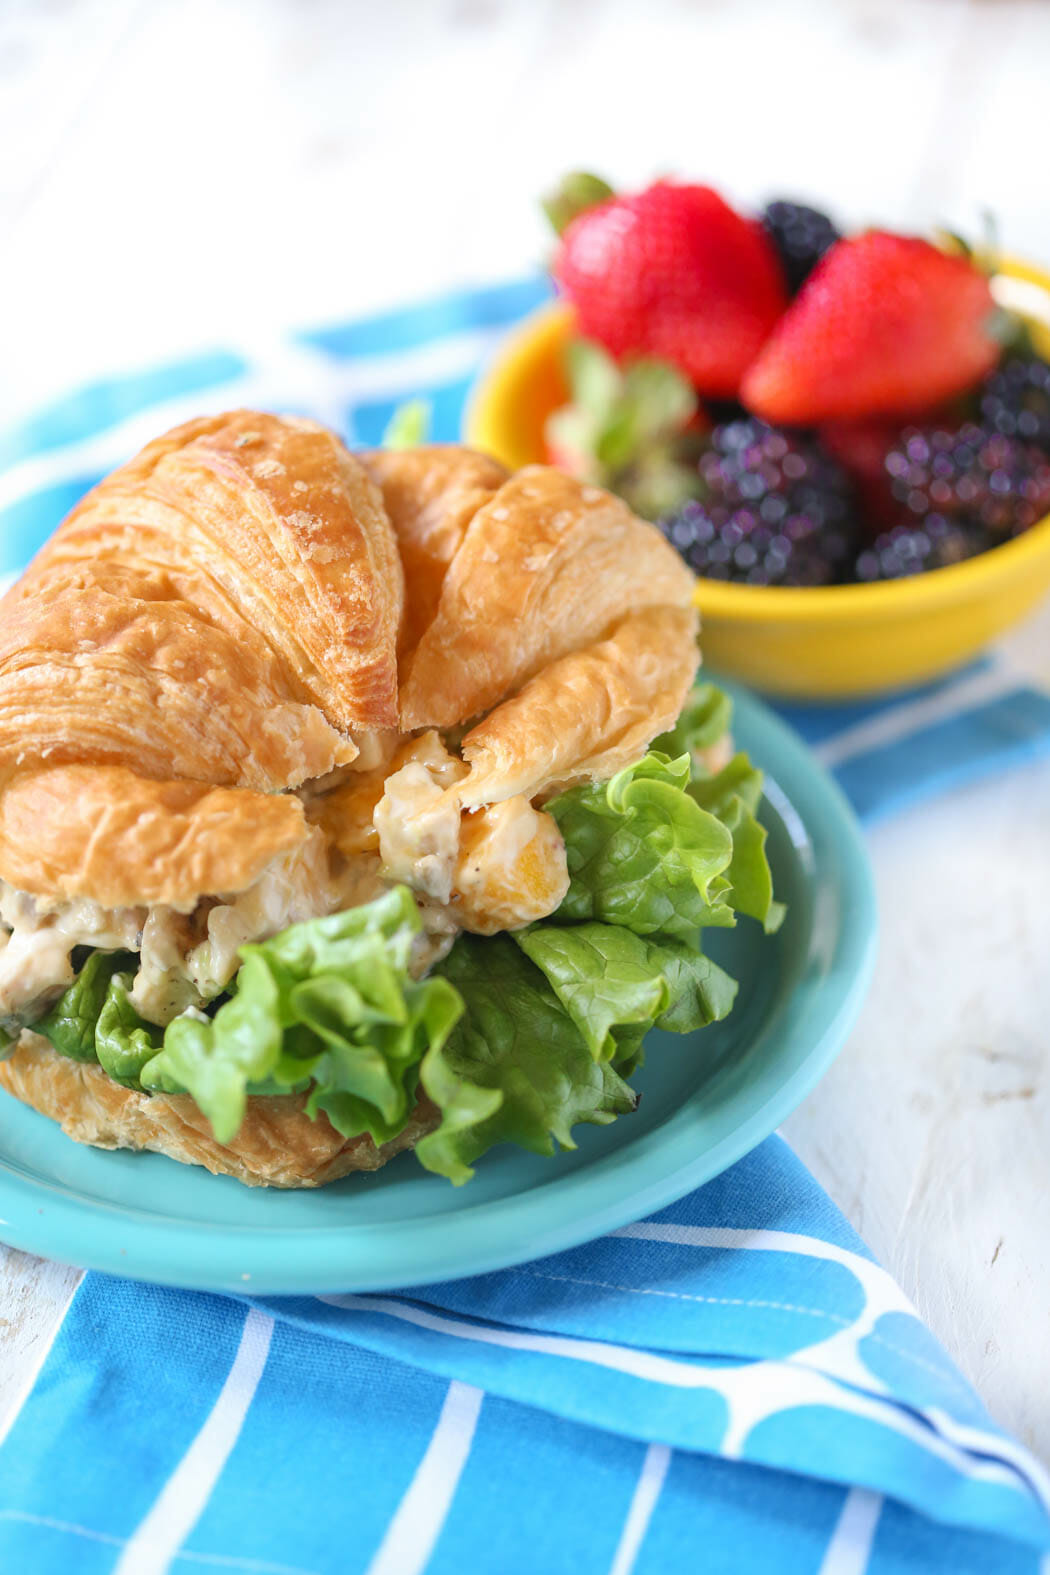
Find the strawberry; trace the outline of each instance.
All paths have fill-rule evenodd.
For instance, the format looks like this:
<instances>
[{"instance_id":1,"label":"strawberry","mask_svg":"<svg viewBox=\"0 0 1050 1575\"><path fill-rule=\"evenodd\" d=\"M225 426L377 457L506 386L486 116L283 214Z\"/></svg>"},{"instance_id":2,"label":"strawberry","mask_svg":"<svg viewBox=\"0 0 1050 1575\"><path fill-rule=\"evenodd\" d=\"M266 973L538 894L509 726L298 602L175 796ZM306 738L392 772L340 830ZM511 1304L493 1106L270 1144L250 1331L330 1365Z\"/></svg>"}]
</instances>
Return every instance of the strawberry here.
<instances>
[{"instance_id":1,"label":"strawberry","mask_svg":"<svg viewBox=\"0 0 1050 1575\"><path fill-rule=\"evenodd\" d=\"M704 396L730 398L737 394L742 377L788 302L775 250L759 225L738 215L710 188L661 181L634 196L612 196L577 211L565 226L552 269L575 309L581 334L604 345L618 360L634 355L660 358L675 365Z\"/></svg>"},{"instance_id":2,"label":"strawberry","mask_svg":"<svg viewBox=\"0 0 1050 1575\"><path fill-rule=\"evenodd\" d=\"M949 254L921 239L871 231L835 244L810 275L742 381L741 398L749 409L770 423L800 425L883 416L907 417L922 414L979 383L998 363L1001 347L993 332L996 311L986 278L967 257Z\"/></svg>"}]
</instances>

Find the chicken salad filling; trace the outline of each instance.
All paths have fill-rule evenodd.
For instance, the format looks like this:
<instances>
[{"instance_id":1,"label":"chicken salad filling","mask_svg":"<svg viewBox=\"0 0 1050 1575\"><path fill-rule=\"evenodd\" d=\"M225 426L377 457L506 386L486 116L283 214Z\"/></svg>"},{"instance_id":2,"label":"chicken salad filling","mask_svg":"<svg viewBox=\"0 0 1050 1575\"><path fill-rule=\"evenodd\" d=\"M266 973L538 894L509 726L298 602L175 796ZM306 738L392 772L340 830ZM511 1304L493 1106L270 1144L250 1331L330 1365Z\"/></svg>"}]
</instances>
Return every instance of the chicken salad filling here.
<instances>
[{"instance_id":1,"label":"chicken salad filling","mask_svg":"<svg viewBox=\"0 0 1050 1575\"><path fill-rule=\"evenodd\" d=\"M432 731L404 742L380 761L372 751L366 771L348 770L300 792L310 829L303 844L278 858L242 893L203 897L189 914L161 905L109 909L84 897L65 902L31 896L0 880L0 1027L10 1035L38 1020L75 978L74 955L80 949L136 953L138 964L128 999L144 1019L162 1028L190 1008L202 1009L224 992L240 966L240 948L272 937L292 925L362 905L402 883L414 893L423 923L410 960L413 973L421 975L448 951L463 928L486 934L522 925L553 911L567 887L563 844L554 821L519 796L489 809L463 815L451 790L467 771Z\"/></svg>"},{"instance_id":2,"label":"chicken salad filling","mask_svg":"<svg viewBox=\"0 0 1050 1575\"><path fill-rule=\"evenodd\" d=\"M234 1140L251 1096L295 1092L347 1138L367 1132L378 1146L399 1134L424 1096L435 1109L435 1129L416 1146L423 1165L460 1183L486 1149L507 1139L543 1154L570 1145L576 1122L607 1123L635 1105L628 1078L641 1061L643 1036L652 1025L687 1033L728 1013L737 987L702 950L703 931L749 916L771 930L780 922L759 821L761 774L727 747L728 704L712 685L694 689L680 720L642 759L607 782L570 788L538 808L523 794L464 814L455 790L468 768L434 731L375 746L364 770L346 770L301 792L309 832L300 846L274 862L249 890L202 899L189 914L161 907L108 910L90 902L49 903L0 884L0 1022L13 1048L25 1028L139 1093L188 1093L208 1118L219 1143Z\"/></svg>"}]
</instances>

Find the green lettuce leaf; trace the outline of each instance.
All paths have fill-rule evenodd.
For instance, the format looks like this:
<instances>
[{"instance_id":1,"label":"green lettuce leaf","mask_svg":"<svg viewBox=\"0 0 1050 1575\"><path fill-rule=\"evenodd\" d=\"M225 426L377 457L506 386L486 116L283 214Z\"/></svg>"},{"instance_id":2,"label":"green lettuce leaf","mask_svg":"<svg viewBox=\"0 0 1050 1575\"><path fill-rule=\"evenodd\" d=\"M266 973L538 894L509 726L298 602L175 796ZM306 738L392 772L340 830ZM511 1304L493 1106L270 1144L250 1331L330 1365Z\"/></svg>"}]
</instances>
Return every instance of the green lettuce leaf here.
<instances>
[{"instance_id":1,"label":"green lettuce leaf","mask_svg":"<svg viewBox=\"0 0 1050 1575\"><path fill-rule=\"evenodd\" d=\"M691 755L697 765L701 752L711 749L728 732L732 713L732 701L712 683L704 681L694 686L673 729L655 739L650 747L651 751L675 758L684 753Z\"/></svg>"},{"instance_id":2,"label":"green lettuce leaf","mask_svg":"<svg viewBox=\"0 0 1050 1575\"><path fill-rule=\"evenodd\" d=\"M686 1033L727 1016L735 998L737 984L689 941L668 937L644 937L621 927L591 922L574 926L538 925L515 936L516 943L541 970L597 1060L620 1062L626 1057L635 1058L641 1034L655 1026Z\"/></svg>"},{"instance_id":3,"label":"green lettuce leaf","mask_svg":"<svg viewBox=\"0 0 1050 1575\"><path fill-rule=\"evenodd\" d=\"M591 919L621 926L639 934L692 935L700 926L733 924L733 915L725 900L733 845L729 828L689 797L690 764L686 755L673 760L659 754L649 754L604 784L574 788L546 806L558 823L565 840L571 888L555 917L560 921L578 922Z\"/></svg>"},{"instance_id":4,"label":"green lettuce leaf","mask_svg":"<svg viewBox=\"0 0 1050 1575\"><path fill-rule=\"evenodd\" d=\"M329 1048L312 1073L316 1081L307 1106L310 1114L322 1109L340 1132L349 1137L367 1130L377 1145L389 1140L402 1130L416 1101L420 1061L428 1050L438 1051L444 1045L462 1012L462 1002L456 990L444 978L436 977L417 983L406 983L403 988L404 1007L399 1020L376 1021L371 1026L363 1043L357 1042L345 1026L350 1014L343 1013L343 1027L336 1026L337 1016L329 1016L326 1026L316 1029ZM320 992L330 981L316 980L314 990ZM324 1021L323 1004L316 1020ZM335 1005L333 991L326 1005Z\"/></svg>"},{"instance_id":5,"label":"green lettuce leaf","mask_svg":"<svg viewBox=\"0 0 1050 1575\"><path fill-rule=\"evenodd\" d=\"M684 945L676 955L669 947L663 956L663 965L670 992L670 1005L654 1025L668 1032L690 1033L727 1017L734 1005L738 991L738 983L710 958Z\"/></svg>"},{"instance_id":6,"label":"green lettuce leaf","mask_svg":"<svg viewBox=\"0 0 1050 1575\"><path fill-rule=\"evenodd\" d=\"M765 850L768 833L742 798L737 798L724 817L733 837L733 855L728 872L731 888L730 901L735 911L757 920L768 934L778 930L787 912L784 905L774 900L772 876Z\"/></svg>"},{"instance_id":7,"label":"green lettuce leaf","mask_svg":"<svg viewBox=\"0 0 1050 1575\"><path fill-rule=\"evenodd\" d=\"M713 814L729 828L733 843L733 855L726 873L731 887L728 899L733 909L762 923L767 933L774 932L783 920L785 908L773 899L772 877L765 850L768 833L756 817L762 794L763 774L753 766L745 753L738 753L715 774L696 767L688 793L701 807Z\"/></svg>"},{"instance_id":8,"label":"green lettuce leaf","mask_svg":"<svg viewBox=\"0 0 1050 1575\"><path fill-rule=\"evenodd\" d=\"M235 994L211 1017L193 1008L167 1025L162 1049L141 1070L142 1087L149 1092L189 1093L210 1122L217 1141L227 1143L236 1135L243 1118L249 1081L270 1076L278 1060L283 1042L283 1025L279 1013L279 990L264 962L249 955L237 976Z\"/></svg>"},{"instance_id":9,"label":"green lettuce leaf","mask_svg":"<svg viewBox=\"0 0 1050 1575\"><path fill-rule=\"evenodd\" d=\"M551 1155L556 1144L573 1149L572 1128L578 1123L606 1124L635 1106L636 1096L611 1064L596 1062L574 1021L543 976L508 935L489 938L461 937L439 970L463 999L464 1013L444 1046L430 1049L422 1062L422 1087L443 1113L442 1126L419 1142L416 1153L425 1167L460 1183L470 1178L472 1163L496 1143L510 1141L538 1154Z\"/></svg>"},{"instance_id":10,"label":"green lettuce leaf","mask_svg":"<svg viewBox=\"0 0 1050 1575\"><path fill-rule=\"evenodd\" d=\"M346 1138L367 1132L380 1144L402 1129L415 1102L419 1063L429 1046L443 1044L460 1010L458 998L441 979L411 980L407 970L420 919L408 888L397 887L369 904L318 920L297 924L268 942L244 948L234 995L211 1017L189 1011L167 1027L162 1050L140 1072L146 1089L189 1092L212 1124L218 1142L229 1142L240 1127L248 1094L263 1089L298 1088L311 1079L310 1114L323 1110Z\"/></svg>"},{"instance_id":11,"label":"green lettuce leaf","mask_svg":"<svg viewBox=\"0 0 1050 1575\"><path fill-rule=\"evenodd\" d=\"M702 808L727 825L732 837L733 855L726 873L731 889L726 899L734 910L762 923L767 933L773 933L784 919L785 908L773 899L772 878L765 850L767 834L756 817L762 797L763 777L744 752L738 753L714 773L704 763L703 755L725 735L731 721L731 701L711 683L703 682L694 687L674 729L653 742L653 750L675 755L686 752L693 761L688 795Z\"/></svg>"},{"instance_id":12,"label":"green lettuce leaf","mask_svg":"<svg viewBox=\"0 0 1050 1575\"><path fill-rule=\"evenodd\" d=\"M129 972L113 973L95 1026L94 1037L95 1056L98 1062L115 1081L132 1088L139 1088L142 1069L158 1053L163 1037L162 1031L142 1019L127 997L134 977Z\"/></svg>"},{"instance_id":13,"label":"green lettuce leaf","mask_svg":"<svg viewBox=\"0 0 1050 1575\"><path fill-rule=\"evenodd\" d=\"M740 799L753 813L757 811L762 797L763 774L752 765L748 756L742 752L734 755L721 769L713 773L702 767L695 768L688 790L690 796L702 807L722 820L731 812L734 800Z\"/></svg>"},{"instance_id":14,"label":"green lettuce leaf","mask_svg":"<svg viewBox=\"0 0 1050 1575\"><path fill-rule=\"evenodd\" d=\"M134 965L136 960L133 954L96 951L90 955L74 981L46 1015L33 1024L34 1031L47 1038L60 1053L77 1060L87 1062L97 1062L96 1041L96 1028L108 996L110 983L114 975Z\"/></svg>"},{"instance_id":15,"label":"green lettuce leaf","mask_svg":"<svg viewBox=\"0 0 1050 1575\"><path fill-rule=\"evenodd\" d=\"M626 1042L631 1044L634 1036L618 1034L617 1030L641 1027L643 1032L670 1006L670 989L657 955L660 945L621 927L591 922L572 926L538 925L513 937L521 949L542 972L596 1060L614 1062Z\"/></svg>"}]
</instances>

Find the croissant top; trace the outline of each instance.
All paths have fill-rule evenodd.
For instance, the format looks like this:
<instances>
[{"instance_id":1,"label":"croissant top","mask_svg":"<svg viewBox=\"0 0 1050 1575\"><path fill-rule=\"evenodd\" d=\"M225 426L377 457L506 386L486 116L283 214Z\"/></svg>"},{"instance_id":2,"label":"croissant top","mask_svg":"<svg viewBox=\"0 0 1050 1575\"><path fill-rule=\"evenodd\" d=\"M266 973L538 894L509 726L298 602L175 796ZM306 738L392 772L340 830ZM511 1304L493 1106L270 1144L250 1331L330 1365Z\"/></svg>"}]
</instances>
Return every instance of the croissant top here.
<instances>
[{"instance_id":1,"label":"croissant top","mask_svg":"<svg viewBox=\"0 0 1050 1575\"><path fill-rule=\"evenodd\" d=\"M22 891L55 899L86 897L107 906L160 902L185 907L204 893L243 891L276 856L301 842L308 830L298 789L341 768L364 769L379 738L426 729L456 730L465 771L456 788L464 811L573 781L611 775L676 718L696 666L693 576L657 531L605 492L538 465L510 475L489 458L455 447L351 455L332 432L303 419L242 411L190 422L152 443L88 494L4 600L0 617L0 878Z\"/></svg>"}]
</instances>

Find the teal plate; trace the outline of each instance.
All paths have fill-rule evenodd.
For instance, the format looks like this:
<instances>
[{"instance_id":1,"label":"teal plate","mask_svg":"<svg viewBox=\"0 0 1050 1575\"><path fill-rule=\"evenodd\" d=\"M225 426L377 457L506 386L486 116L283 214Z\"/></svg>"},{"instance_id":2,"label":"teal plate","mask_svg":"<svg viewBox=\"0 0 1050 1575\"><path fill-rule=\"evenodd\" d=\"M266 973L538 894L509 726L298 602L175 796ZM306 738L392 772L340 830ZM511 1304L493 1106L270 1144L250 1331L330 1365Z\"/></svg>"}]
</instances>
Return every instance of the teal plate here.
<instances>
[{"instance_id":1,"label":"teal plate","mask_svg":"<svg viewBox=\"0 0 1050 1575\"><path fill-rule=\"evenodd\" d=\"M859 1010L873 966L876 926L872 878L858 827L842 795L795 734L753 697L726 684L735 699L734 736L768 775L764 815L778 896L788 902L788 919L774 938L745 919L735 931L713 932L711 953L741 981L738 1005L728 1020L693 1036L650 1035L646 1065L635 1080L642 1097L638 1111L604 1128L577 1128L579 1148L546 1160L506 1146L489 1153L463 1189L424 1173L410 1154L372 1175L352 1177L316 1192L253 1190L157 1155L99 1151L74 1144L50 1120L0 1094L0 1239L30 1252L113 1273L185 1287L266 1294L381 1290L486 1272L561 1250L649 1214L716 1175L767 1137L807 1094L836 1055Z\"/></svg>"}]
</instances>

